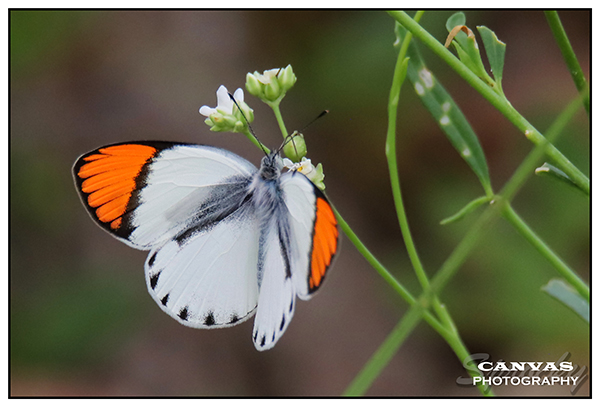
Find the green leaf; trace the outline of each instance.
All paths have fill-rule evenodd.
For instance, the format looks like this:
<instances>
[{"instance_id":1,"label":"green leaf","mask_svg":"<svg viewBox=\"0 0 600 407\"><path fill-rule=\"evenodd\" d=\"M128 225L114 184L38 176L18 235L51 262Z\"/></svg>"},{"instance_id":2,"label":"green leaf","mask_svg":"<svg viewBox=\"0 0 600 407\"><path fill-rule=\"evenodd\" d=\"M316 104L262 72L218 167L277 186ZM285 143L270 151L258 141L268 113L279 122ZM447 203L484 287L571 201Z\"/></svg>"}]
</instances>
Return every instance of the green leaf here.
<instances>
[{"instance_id":1,"label":"green leaf","mask_svg":"<svg viewBox=\"0 0 600 407\"><path fill-rule=\"evenodd\" d=\"M457 213L451 216L440 221L440 225L444 225L460 220L465 216L472 212L480 206L491 201L492 198L487 196L482 196L471 201Z\"/></svg>"},{"instance_id":2,"label":"green leaf","mask_svg":"<svg viewBox=\"0 0 600 407\"><path fill-rule=\"evenodd\" d=\"M586 193L578 185L574 183L570 177L565 173L556 167L546 162L543 165L535 170L535 174L538 175L547 176L556 180L558 180L571 186L576 188L580 191Z\"/></svg>"},{"instance_id":3,"label":"green leaf","mask_svg":"<svg viewBox=\"0 0 600 407\"><path fill-rule=\"evenodd\" d=\"M450 34L446 43L448 46L448 40L452 39L452 43L456 50L460 60L474 73L485 82L492 87L496 87L494 80L490 77L486 71L482 61L477 41L474 34L465 24L466 20L463 15L454 14L447 20L446 27Z\"/></svg>"},{"instance_id":4,"label":"green leaf","mask_svg":"<svg viewBox=\"0 0 600 407\"><path fill-rule=\"evenodd\" d=\"M562 280L558 279L551 279L547 285L542 287L542 290L569 308L587 322L589 323L589 303L584 298L580 296L574 288Z\"/></svg>"},{"instance_id":5,"label":"green leaf","mask_svg":"<svg viewBox=\"0 0 600 407\"><path fill-rule=\"evenodd\" d=\"M466 18L463 12L457 12L448 18L446 23L446 27L449 33L455 26L457 26L466 25Z\"/></svg>"},{"instance_id":6,"label":"green leaf","mask_svg":"<svg viewBox=\"0 0 600 407\"><path fill-rule=\"evenodd\" d=\"M488 196L493 196L487 163L483 150L475 133L462 112L443 86L427 68L422 59L414 42L411 42L407 54L410 59L408 63L407 77L412 83L416 92L427 109L431 114L454 147L471 168L478 178ZM399 30L400 35L405 36L407 31L401 26Z\"/></svg>"},{"instance_id":7,"label":"green leaf","mask_svg":"<svg viewBox=\"0 0 600 407\"><path fill-rule=\"evenodd\" d=\"M493 31L484 26L478 26L477 28L481 36L492 73L497 84L501 87L502 74L503 72L506 44L499 40Z\"/></svg>"}]
</instances>

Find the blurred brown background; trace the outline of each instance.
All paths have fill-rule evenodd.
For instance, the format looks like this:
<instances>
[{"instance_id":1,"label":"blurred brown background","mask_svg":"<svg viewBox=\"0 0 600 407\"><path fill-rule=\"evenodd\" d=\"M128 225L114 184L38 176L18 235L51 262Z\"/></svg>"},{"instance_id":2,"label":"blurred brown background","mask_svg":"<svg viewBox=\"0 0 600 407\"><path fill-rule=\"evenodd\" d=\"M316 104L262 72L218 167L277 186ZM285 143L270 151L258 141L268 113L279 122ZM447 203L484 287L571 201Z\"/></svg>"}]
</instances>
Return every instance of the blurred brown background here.
<instances>
[{"instance_id":1,"label":"blurred brown background","mask_svg":"<svg viewBox=\"0 0 600 407\"><path fill-rule=\"evenodd\" d=\"M325 285L315 299L298 305L293 322L274 350L258 353L251 342L252 322L224 330L195 330L182 326L161 311L147 293L143 273L145 255L109 237L89 219L73 187L70 168L78 156L101 145L120 141L152 139L208 144L227 148L258 164L262 154L242 136L209 132L197 110L202 105L216 106L215 90L223 83L231 92L244 84L246 73L292 64L298 80L281 105L288 130L300 129L325 108L332 112L305 131L311 160L324 163L328 195L367 246L416 296L420 291L404 248L393 207L384 152L387 100L395 60L393 20L383 12L361 11L218 12L214 11L11 11L10 111L10 346L12 395L340 395L407 310L406 305L346 240ZM589 326L539 289L558 273L507 223L499 220L442 294L470 352L489 352L495 361L555 361L568 351L574 364L589 366ZM438 223L484 191L408 85L403 87L397 141L402 190L414 239L428 274L433 276L480 213L473 214L456 224L442 226ZM487 25L507 44L503 88L514 107L542 132L577 93L542 12L466 12L468 26ZM546 178L532 177L514 201L515 209L546 242L587 281L590 267L589 200L578 192ZM422 321L367 394L402 396L479 395L475 389L457 387L455 379L466 374L450 347ZM499 190L532 147L522 134L432 53L420 47L429 67L453 96L479 136L488 160L494 190ZM583 108L556 145L585 173L589 173L589 125ZM559 12L587 78L590 66L590 11ZM246 100L255 110L254 130L266 145L280 145L280 135L271 111L247 93ZM568 387L502 387L494 390L503 395L570 395ZM446 39L445 21L453 12L427 12L420 23L442 42ZM589 394L587 380L577 394Z\"/></svg>"}]
</instances>

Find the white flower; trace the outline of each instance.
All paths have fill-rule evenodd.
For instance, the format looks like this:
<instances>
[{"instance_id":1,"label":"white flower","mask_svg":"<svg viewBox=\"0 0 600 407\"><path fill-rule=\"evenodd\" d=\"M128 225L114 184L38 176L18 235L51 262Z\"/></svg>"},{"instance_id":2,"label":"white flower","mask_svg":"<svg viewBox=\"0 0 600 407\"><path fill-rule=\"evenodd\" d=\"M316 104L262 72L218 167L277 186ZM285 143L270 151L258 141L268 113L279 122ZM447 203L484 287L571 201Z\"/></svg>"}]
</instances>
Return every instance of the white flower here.
<instances>
[{"instance_id":1,"label":"white flower","mask_svg":"<svg viewBox=\"0 0 600 407\"><path fill-rule=\"evenodd\" d=\"M303 157L301 161L297 163L292 162L290 159L284 157L283 162L284 168L286 168L290 171L299 171L312 181L319 189L324 190L325 186L323 181L324 177L323 171L322 164L319 163L316 168L312 163L311 160Z\"/></svg>"},{"instance_id":2,"label":"white flower","mask_svg":"<svg viewBox=\"0 0 600 407\"><path fill-rule=\"evenodd\" d=\"M253 121L253 111L244 101L244 91L239 87L235 92L233 96L239 107L244 113L246 120L240 111L235 106L234 101L230 98L229 93L226 87L221 85L216 92L217 96L217 106L214 108L204 105L199 109L199 113L208 118L204 122L210 126L212 131L223 131L242 132L247 126L246 119L249 123Z\"/></svg>"},{"instance_id":3,"label":"white flower","mask_svg":"<svg viewBox=\"0 0 600 407\"><path fill-rule=\"evenodd\" d=\"M267 70L262 73L264 74L260 74L256 71L254 75L255 76L257 80L261 82L262 84L267 85L271 83L272 79L277 77L277 74L282 70L279 68L275 68L273 69Z\"/></svg>"},{"instance_id":4,"label":"white flower","mask_svg":"<svg viewBox=\"0 0 600 407\"><path fill-rule=\"evenodd\" d=\"M232 115L234 105L233 100L229 97L229 93L227 89L224 85L221 85L216 92L217 96L217 107L211 108L205 105L199 109L200 114L209 117L213 114L217 113L217 111L224 115ZM242 89L238 88L234 93L233 97L239 104L244 101L244 94Z\"/></svg>"}]
</instances>

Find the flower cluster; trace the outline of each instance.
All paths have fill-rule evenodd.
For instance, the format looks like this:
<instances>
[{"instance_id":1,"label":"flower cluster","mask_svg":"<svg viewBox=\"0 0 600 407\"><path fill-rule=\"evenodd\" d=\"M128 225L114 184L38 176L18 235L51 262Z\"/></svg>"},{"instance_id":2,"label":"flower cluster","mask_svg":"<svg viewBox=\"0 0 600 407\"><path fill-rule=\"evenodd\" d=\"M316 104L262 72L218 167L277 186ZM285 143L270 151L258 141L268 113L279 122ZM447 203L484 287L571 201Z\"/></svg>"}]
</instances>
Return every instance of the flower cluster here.
<instances>
[{"instance_id":1,"label":"flower cluster","mask_svg":"<svg viewBox=\"0 0 600 407\"><path fill-rule=\"evenodd\" d=\"M290 64L285 68L278 68L264 71L262 75L256 71L246 75L246 88L249 93L257 97L267 104L278 103L284 97L286 93L295 83L297 79Z\"/></svg>"},{"instance_id":2,"label":"flower cluster","mask_svg":"<svg viewBox=\"0 0 600 407\"><path fill-rule=\"evenodd\" d=\"M206 116L205 123L209 126L211 131L224 132L244 133L251 141L265 149L251 132L249 125L254 119L254 112L244 101L244 92L239 87L231 97L226 87L222 85L217 89L217 105L214 109L205 105L199 109L200 114ZM279 110L279 104L286 93L295 83L297 79L290 64L285 68L266 70L261 74L257 72L246 74L246 89L253 95L259 98L273 108L279 121L283 132L285 131ZM314 166L306 156L307 150L304 136L295 131L288 139L286 134L286 140L283 151L287 158L283 159L284 167L291 171L298 171L304 174L321 190L325 190L323 169L321 164Z\"/></svg>"}]
</instances>

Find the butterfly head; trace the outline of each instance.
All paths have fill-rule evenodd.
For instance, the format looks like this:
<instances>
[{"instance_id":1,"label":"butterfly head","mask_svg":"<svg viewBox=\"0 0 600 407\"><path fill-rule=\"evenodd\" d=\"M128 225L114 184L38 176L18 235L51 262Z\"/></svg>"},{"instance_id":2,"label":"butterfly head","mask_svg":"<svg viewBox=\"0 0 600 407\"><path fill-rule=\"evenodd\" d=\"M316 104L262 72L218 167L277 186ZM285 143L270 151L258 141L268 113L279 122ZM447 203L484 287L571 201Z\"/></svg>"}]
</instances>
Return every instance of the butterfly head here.
<instances>
[{"instance_id":1,"label":"butterfly head","mask_svg":"<svg viewBox=\"0 0 600 407\"><path fill-rule=\"evenodd\" d=\"M276 179L280 176L283 165L281 157L279 151L274 151L262 158L261 162L261 166L259 172L262 179L267 181Z\"/></svg>"}]
</instances>

